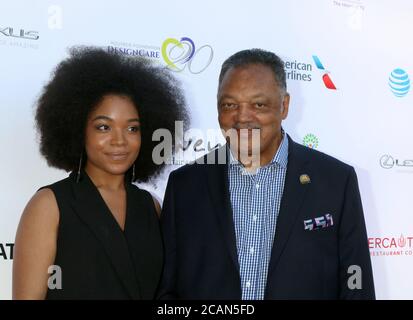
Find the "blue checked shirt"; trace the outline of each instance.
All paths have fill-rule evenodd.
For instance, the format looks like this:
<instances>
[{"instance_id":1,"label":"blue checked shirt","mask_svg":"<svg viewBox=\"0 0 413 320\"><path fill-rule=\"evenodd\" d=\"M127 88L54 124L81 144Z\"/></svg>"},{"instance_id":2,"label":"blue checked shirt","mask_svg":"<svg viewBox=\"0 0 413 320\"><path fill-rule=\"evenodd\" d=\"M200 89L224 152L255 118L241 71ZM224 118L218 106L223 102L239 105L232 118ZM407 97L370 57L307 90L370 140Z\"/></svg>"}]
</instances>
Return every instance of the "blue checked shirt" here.
<instances>
[{"instance_id":1,"label":"blue checked shirt","mask_svg":"<svg viewBox=\"0 0 413 320\"><path fill-rule=\"evenodd\" d=\"M230 198L232 206L236 237L238 257L240 268L242 295L242 300L260 300L264 299L269 264L275 232L284 186L288 160L288 137L284 134L278 150L270 163L263 167L259 168L255 174L250 174L245 171L243 166L230 152L230 161L228 171Z\"/></svg>"}]
</instances>

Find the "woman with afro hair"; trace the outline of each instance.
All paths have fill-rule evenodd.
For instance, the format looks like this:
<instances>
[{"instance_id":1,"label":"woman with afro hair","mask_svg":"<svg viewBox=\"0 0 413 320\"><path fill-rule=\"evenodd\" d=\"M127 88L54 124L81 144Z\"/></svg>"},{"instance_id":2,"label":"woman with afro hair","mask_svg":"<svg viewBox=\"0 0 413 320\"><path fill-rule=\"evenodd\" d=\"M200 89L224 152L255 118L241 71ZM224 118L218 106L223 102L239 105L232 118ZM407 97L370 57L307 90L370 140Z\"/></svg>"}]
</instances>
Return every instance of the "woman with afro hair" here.
<instances>
[{"instance_id":1,"label":"woman with afro hair","mask_svg":"<svg viewBox=\"0 0 413 320\"><path fill-rule=\"evenodd\" d=\"M160 207L148 192L137 187L133 182L145 182L159 174L164 164L152 161L152 151L157 143L151 140L153 132L160 128L168 129L175 136L175 121L189 122L184 98L179 86L167 69L157 66L146 60L109 53L100 48L79 47L70 49L70 56L58 65L49 83L44 87L37 104L35 119L40 138L40 150L50 166L71 172L67 178L40 189L32 198L24 209L16 235L13 271L13 299L154 299L163 264L162 243L158 219Z\"/></svg>"}]
</instances>

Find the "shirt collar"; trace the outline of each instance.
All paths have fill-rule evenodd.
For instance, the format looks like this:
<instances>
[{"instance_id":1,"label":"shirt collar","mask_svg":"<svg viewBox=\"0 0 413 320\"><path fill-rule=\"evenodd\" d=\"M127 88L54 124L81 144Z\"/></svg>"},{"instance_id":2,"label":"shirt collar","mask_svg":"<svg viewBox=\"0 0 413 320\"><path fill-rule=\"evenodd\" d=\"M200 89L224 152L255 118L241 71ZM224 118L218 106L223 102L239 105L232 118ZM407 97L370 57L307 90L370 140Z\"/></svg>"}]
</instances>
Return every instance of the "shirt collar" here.
<instances>
[{"instance_id":1,"label":"shirt collar","mask_svg":"<svg viewBox=\"0 0 413 320\"><path fill-rule=\"evenodd\" d=\"M273 164L277 164L279 165L283 168L287 168L288 158L288 145L289 143L288 138L283 129L282 131L282 135L283 135L281 143L270 164L273 165Z\"/></svg>"}]
</instances>

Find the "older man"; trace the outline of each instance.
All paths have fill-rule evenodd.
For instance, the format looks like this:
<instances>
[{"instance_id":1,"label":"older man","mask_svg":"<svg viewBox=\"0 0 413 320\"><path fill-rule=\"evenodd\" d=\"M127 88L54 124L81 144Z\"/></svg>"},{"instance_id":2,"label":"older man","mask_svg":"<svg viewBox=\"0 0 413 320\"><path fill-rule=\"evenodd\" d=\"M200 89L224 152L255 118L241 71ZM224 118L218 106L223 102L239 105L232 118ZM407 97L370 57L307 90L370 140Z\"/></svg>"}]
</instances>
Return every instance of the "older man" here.
<instances>
[{"instance_id":1,"label":"older man","mask_svg":"<svg viewBox=\"0 0 413 320\"><path fill-rule=\"evenodd\" d=\"M165 266L160 291L160 298L194 299L375 299L375 293L364 218L356 174L352 167L323 153L304 147L294 142L283 130L281 124L288 114L290 96L287 92L283 61L273 53L253 48L236 53L224 62L219 79L218 96L219 123L224 132L236 132L236 139L229 139L228 144L206 156L203 164L197 163L185 166L171 173L165 195L162 218L165 252ZM228 155L228 161L211 163L211 159L220 159L221 154ZM258 130L259 141L254 150L254 133ZM258 149L258 157L252 157Z\"/></svg>"}]
</instances>

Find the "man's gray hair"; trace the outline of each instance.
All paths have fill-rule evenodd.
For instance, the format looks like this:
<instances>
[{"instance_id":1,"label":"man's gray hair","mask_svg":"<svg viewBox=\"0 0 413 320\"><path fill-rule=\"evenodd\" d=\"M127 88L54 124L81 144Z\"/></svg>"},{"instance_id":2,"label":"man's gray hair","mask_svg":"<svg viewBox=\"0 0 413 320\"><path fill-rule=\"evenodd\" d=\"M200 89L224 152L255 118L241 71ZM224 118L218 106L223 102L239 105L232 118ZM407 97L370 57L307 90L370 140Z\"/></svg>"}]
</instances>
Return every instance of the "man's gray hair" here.
<instances>
[{"instance_id":1,"label":"man's gray hair","mask_svg":"<svg viewBox=\"0 0 413 320\"><path fill-rule=\"evenodd\" d=\"M271 52L260 49L248 49L246 50L240 51L234 54L225 60L221 68L221 71L219 77L219 86L220 86L224 76L229 69L239 67L245 66L251 64L261 64L269 67L273 72L276 80L282 92L285 94L287 90L286 79L286 73L284 67L284 63L282 59L275 54Z\"/></svg>"}]
</instances>

